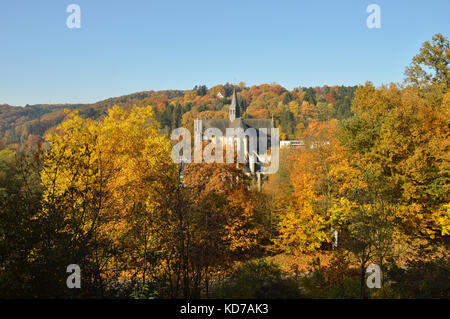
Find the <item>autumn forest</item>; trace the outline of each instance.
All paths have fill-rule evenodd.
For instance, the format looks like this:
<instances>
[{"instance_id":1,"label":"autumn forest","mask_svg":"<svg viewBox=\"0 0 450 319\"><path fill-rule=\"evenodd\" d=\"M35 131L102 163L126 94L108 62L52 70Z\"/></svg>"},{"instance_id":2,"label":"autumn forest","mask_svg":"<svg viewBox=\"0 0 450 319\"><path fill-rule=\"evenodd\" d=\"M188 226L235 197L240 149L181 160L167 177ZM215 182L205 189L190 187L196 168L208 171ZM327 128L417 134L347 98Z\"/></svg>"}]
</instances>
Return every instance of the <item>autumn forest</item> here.
<instances>
[{"instance_id":1,"label":"autumn forest","mask_svg":"<svg viewBox=\"0 0 450 319\"><path fill-rule=\"evenodd\" d=\"M425 42L405 70L404 82L376 86L369 82L354 86L299 87L289 90L276 83L248 86L244 82L220 84L213 87L198 84L191 90L144 91L89 104L64 104L13 106L0 104L0 298L132 298L136 299L189 298L450 298L449 238L450 234L450 42L443 34L437 34ZM242 119L271 119L280 132L280 140L302 141L302 147L280 147L280 167L276 174L264 176L260 187L237 164L193 163L181 166L172 161L170 132L179 126L193 130L195 119L227 118L234 89L237 94ZM78 264L81 270L81 289L67 289L67 265ZM372 263L381 268L381 288L371 290L366 284L367 268Z\"/></svg>"}]
</instances>

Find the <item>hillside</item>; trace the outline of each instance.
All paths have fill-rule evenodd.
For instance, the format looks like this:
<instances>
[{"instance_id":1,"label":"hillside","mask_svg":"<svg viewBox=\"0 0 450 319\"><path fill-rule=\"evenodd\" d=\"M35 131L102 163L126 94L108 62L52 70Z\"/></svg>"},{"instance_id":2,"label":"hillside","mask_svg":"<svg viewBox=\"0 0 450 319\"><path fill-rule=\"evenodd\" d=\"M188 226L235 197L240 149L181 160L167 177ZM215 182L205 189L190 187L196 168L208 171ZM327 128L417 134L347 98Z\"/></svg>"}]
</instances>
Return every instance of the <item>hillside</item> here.
<instances>
[{"instance_id":1,"label":"hillside","mask_svg":"<svg viewBox=\"0 0 450 319\"><path fill-rule=\"evenodd\" d=\"M228 108L232 91L236 89L243 117L250 118L274 118L275 123L281 130L281 139L293 139L313 120L326 121L332 118L342 119L351 115L350 107L352 98L356 87L334 86L327 86L312 88L300 87L290 91L277 84L265 84L249 87L242 83L236 87L228 83L224 85L218 85L209 89L205 86L196 86L191 90L182 91L178 90L145 91L107 99L91 104L82 104L28 105L24 107L11 106L6 104L0 106L0 139L3 147L18 148L34 143L39 140L50 130L63 121L66 116L64 109L77 110L83 117L97 119L111 106L116 105L126 108L136 105L149 105L153 106L156 118L167 130L182 126L191 127L195 118L222 118L227 116Z\"/></svg>"}]
</instances>

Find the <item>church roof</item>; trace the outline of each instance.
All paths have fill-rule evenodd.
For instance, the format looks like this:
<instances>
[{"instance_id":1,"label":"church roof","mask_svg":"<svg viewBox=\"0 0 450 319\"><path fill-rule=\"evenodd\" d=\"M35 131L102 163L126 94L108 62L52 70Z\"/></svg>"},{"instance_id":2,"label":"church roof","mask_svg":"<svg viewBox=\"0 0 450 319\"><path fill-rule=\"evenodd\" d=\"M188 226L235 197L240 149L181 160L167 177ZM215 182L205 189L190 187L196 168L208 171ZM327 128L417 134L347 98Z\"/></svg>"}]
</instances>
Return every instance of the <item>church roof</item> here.
<instances>
[{"instance_id":1,"label":"church roof","mask_svg":"<svg viewBox=\"0 0 450 319\"><path fill-rule=\"evenodd\" d=\"M270 128L273 128L273 124L271 119L243 119L244 123L249 127L252 127L257 129L264 128L268 128L270 131Z\"/></svg>"},{"instance_id":2,"label":"church roof","mask_svg":"<svg viewBox=\"0 0 450 319\"><path fill-rule=\"evenodd\" d=\"M248 128L248 127L241 118L236 118L235 120L231 121L230 122L229 127L232 128L240 128L244 129L244 130Z\"/></svg>"},{"instance_id":3,"label":"church roof","mask_svg":"<svg viewBox=\"0 0 450 319\"><path fill-rule=\"evenodd\" d=\"M226 128L242 128L245 130L248 128L253 128L257 129L266 128L269 135L270 133L270 129L273 128L272 121L271 119L248 119L236 118L233 122L228 119L202 119L202 126L203 130L210 128L217 128L221 130L225 135L226 131Z\"/></svg>"},{"instance_id":4,"label":"church roof","mask_svg":"<svg viewBox=\"0 0 450 319\"><path fill-rule=\"evenodd\" d=\"M229 127L230 121L229 119L201 119L202 123L202 126L203 130L210 128L217 128L221 130L224 134L226 132L226 128Z\"/></svg>"}]
</instances>

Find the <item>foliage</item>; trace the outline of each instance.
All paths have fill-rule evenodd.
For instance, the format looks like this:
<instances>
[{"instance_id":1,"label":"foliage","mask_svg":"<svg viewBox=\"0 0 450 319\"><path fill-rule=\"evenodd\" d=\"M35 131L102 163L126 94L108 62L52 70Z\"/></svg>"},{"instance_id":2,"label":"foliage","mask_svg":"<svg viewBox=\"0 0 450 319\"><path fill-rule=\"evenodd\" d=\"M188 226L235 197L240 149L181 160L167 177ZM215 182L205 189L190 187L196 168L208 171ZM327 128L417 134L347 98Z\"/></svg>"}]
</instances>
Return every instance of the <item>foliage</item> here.
<instances>
[{"instance_id":1,"label":"foliage","mask_svg":"<svg viewBox=\"0 0 450 319\"><path fill-rule=\"evenodd\" d=\"M303 288L303 292L307 298L358 298L359 294L359 280L357 271L350 268L351 262L348 256L344 250L338 250L333 256L329 266L322 266L319 258L311 264L312 268L307 275L300 279L300 283Z\"/></svg>"},{"instance_id":2,"label":"foliage","mask_svg":"<svg viewBox=\"0 0 450 319\"><path fill-rule=\"evenodd\" d=\"M219 298L246 299L261 299L282 298L286 299L293 298L298 298L302 296L297 283L294 279L287 277L276 264L266 262L262 260L257 260L240 265L232 275L230 279L218 289L217 296Z\"/></svg>"},{"instance_id":3,"label":"foliage","mask_svg":"<svg viewBox=\"0 0 450 319\"><path fill-rule=\"evenodd\" d=\"M110 99L90 105L38 105L21 108L2 105L0 111L0 297L71 297L198 298L211 295L226 298L295 298L299 297L344 298L448 298L448 238L450 231L450 93L448 89L448 40L438 33L430 44L427 40L407 70L406 87L392 84L375 87L370 81L358 87L299 87L290 91L275 83L248 87L244 83L219 85L211 88L201 85L186 91L147 91ZM258 192L251 178L236 164L198 163L177 166L172 161L168 131L181 125L191 129L196 118L227 118L232 90L236 90L243 118L272 118L283 139L300 139L298 149L283 148L280 153L280 169L275 175L263 178L263 190ZM265 262L260 258L274 252L286 255L328 252L332 257L331 263L322 265L318 259L307 274L294 269L285 273L275 264ZM381 266L383 290L365 290L366 267L370 262ZM82 269L82 290L66 288L66 266L77 263ZM338 233L338 241L332 245L332 229ZM427 242L427 247L414 247L415 242Z\"/></svg>"},{"instance_id":4,"label":"foliage","mask_svg":"<svg viewBox=\"0 0 450 319\"><path fill-rule=\"evenodd\" d=\"M413 59L411 65L406 68L405 73L406 77L405 82L411 84L416 87L425 88L435 85L442 85L444 91L447 91L450 84L450 73L449 69L450 59L450 43L446 37L439 33L432 37L432 43L425 41L422 46L419 53ZM426 71L431 71L431 73Z\"/></svg>"},{"instance_id":5,"label":"foliage","mask_svg":"<svg viewBox=\"0 0 450 319\"><path fill-rule=\"evenodd\" d=\"M450 298L450 289L449 285L450 277L450 266L447 252L439 257L439 255L431 254L431 258L425 259L422 257L409 259L405 267L399 267L394 263L388 271L387 276L392 282L390 286L392 295L403 298ZM430 249L423 249L422 254L430 254Z\"/></svg>"}]
</instances>

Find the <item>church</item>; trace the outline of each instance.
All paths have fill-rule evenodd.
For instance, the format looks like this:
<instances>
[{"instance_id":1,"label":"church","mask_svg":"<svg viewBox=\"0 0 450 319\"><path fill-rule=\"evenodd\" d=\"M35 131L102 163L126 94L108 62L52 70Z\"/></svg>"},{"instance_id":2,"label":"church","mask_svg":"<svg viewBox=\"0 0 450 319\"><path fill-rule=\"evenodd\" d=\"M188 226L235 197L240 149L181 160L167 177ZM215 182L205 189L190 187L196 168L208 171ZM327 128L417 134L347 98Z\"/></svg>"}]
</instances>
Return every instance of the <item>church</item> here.
<instances>
[{"instance_id":1,"label":"church","mask_svg":"<svg viewBox=\"0 0 450 319\"><path fill-rule=\"evenodd\" d=\"M270 135L274 126L273 119L255 119L241 118L241 111L235 90L233 90L232 99L229 111L229 118L221 119L198 119L199 123L197 134L199 134L202 140L204 140L204 134L207 129L212 128L218 128L222 133L222 137L221 145L232 142L226 135L227 131L227 128L234 129L242 129L245 133L249 129L253 129L256 134L256 140L254 146L250 145L249 137L245 136L242 143L236 143L239 153L241 145L244 149L243 151L245 167L244 171L249 174L253 175L257 175L258 179L260 178L261 168L263 164L268 163L270 156L267 151L271 146L271 137ZM267 147L261 147L260 142L263 141Z\"/></svg>"}]
</instances>

